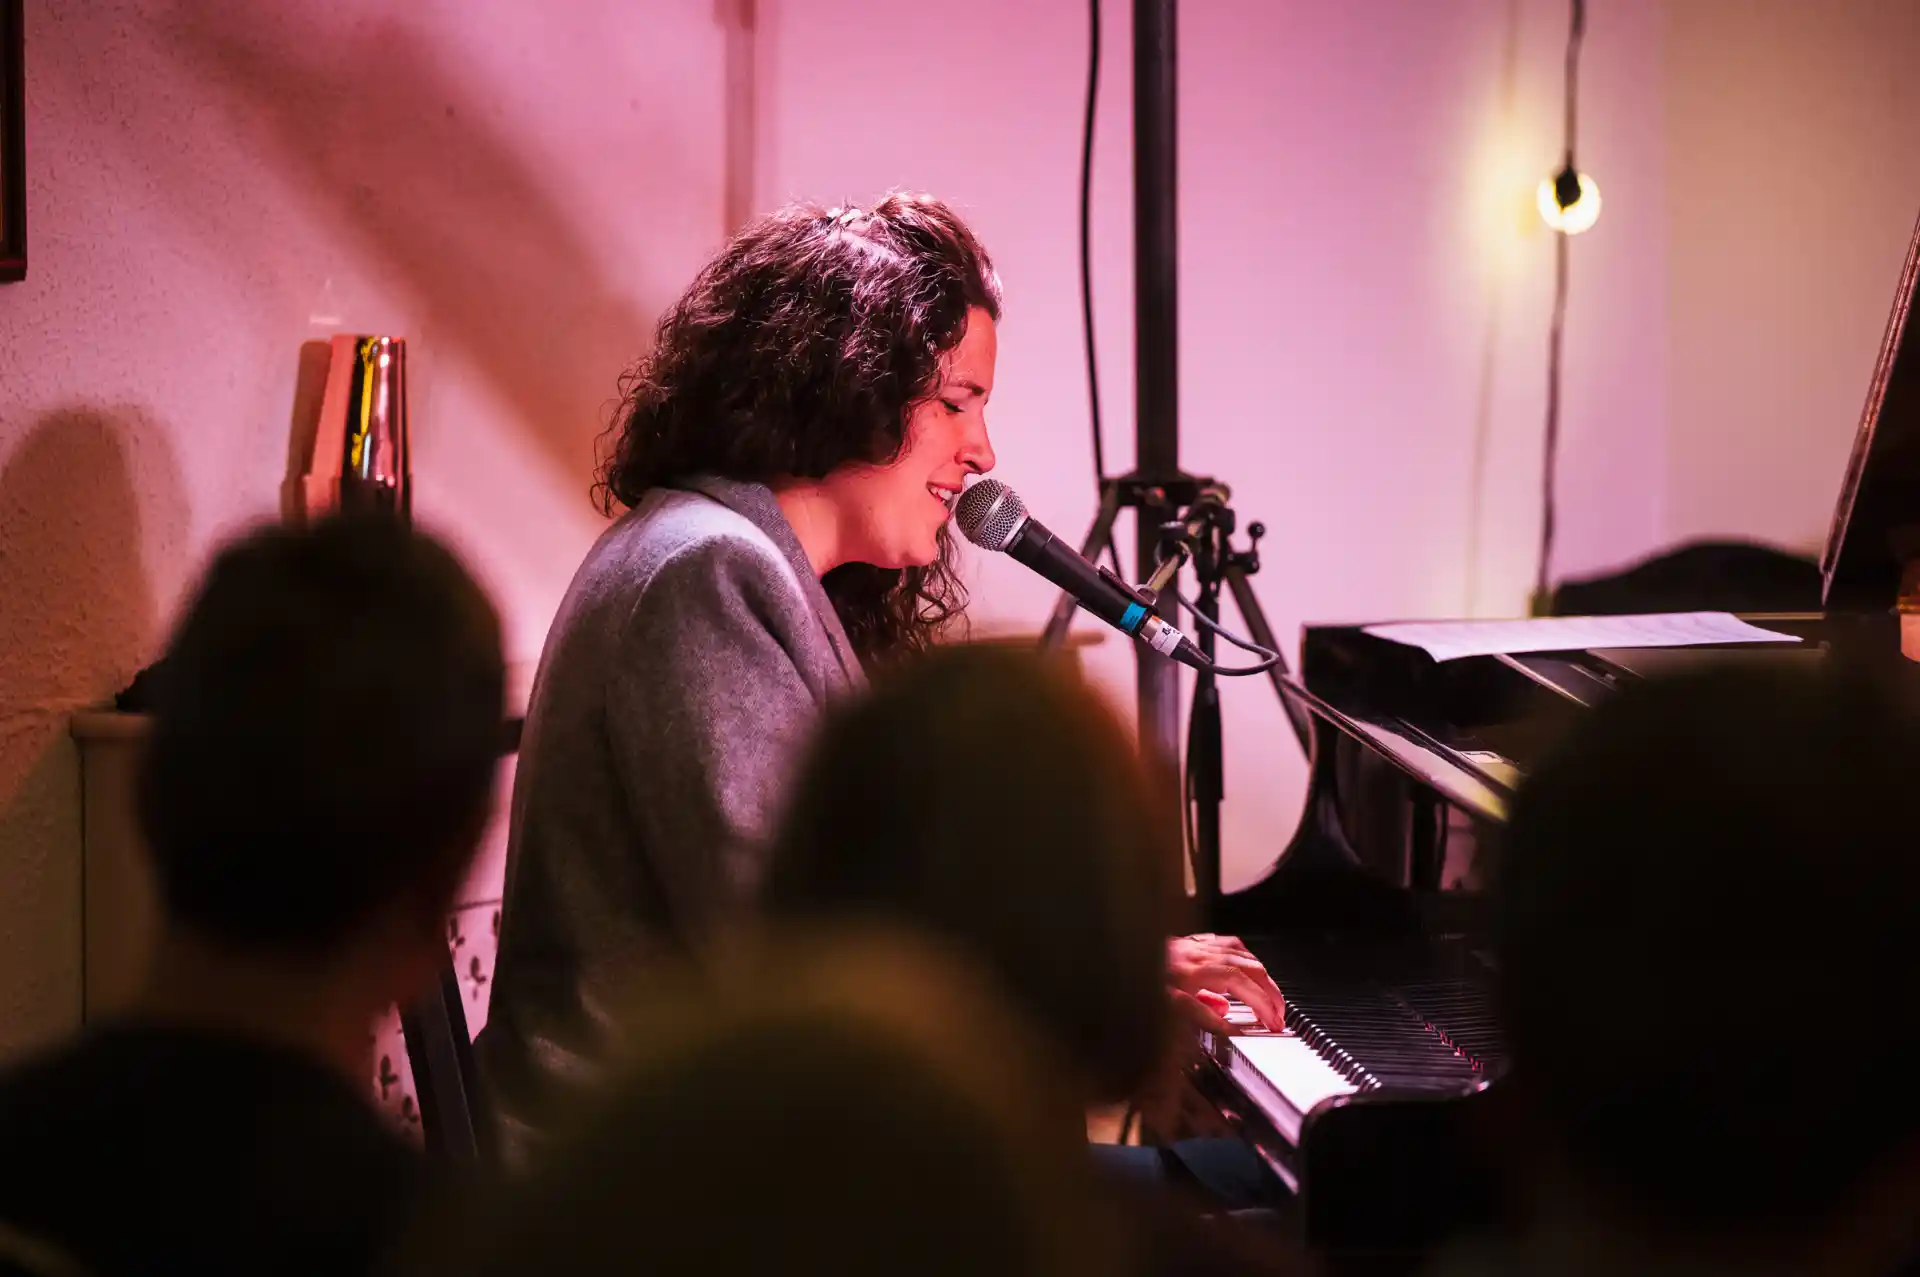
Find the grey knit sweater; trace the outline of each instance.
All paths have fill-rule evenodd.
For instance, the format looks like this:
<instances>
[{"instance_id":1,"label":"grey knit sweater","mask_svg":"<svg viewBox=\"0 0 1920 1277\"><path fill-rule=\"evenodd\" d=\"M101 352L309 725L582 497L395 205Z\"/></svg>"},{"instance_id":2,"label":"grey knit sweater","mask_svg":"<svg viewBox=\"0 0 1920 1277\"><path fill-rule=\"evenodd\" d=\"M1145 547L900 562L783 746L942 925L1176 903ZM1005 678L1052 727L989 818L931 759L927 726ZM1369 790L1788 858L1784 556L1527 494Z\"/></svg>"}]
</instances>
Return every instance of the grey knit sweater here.
<instances>
[{"instance_id":1,"label":"grey knit sweater","mask_svg":"<svg viewBox=\"0 0 1920 1277\"><path fill-rule=\"evenodd\" d=\"M486 1096L509 1157L520 1156L545 1124L553 1098L589 1074L618 989L651 955L689 953L717 931L758 885L763 838L778 810L785 776L826 702L865 683L859 662L794 533L766 486L708 479L651 493L602 535L575 576L548 635L531 697L514 787L501 933L488 1022L477 1049Z\"/></svg>"}]
</instances>

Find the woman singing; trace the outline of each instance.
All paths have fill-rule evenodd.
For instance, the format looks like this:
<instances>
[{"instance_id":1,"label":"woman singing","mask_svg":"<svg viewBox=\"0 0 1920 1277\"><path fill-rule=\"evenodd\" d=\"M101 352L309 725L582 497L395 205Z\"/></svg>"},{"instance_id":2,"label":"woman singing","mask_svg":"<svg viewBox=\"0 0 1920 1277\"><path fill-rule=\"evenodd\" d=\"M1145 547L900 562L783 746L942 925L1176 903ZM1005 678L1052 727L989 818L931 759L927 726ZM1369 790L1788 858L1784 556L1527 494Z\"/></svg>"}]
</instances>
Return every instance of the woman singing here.
<instances>
[{"instance_id":1,"label":"woman singing","mask_svg":"<svg viewBox=\"0 0 1920 1277\"><path fill-rule=\"evenodd\" d=\"M651 952L695 949L759 886L765 837L794 756L829 700L864 685L864 670L928 647L965 604L952 564L949 506L967 478L994 466L985 415L994 380L1001 289L985 249L951 209L931 197L895 194L868 208L788 207L740 233L660 321L653 347L631 374L600 483L606 508L626 507L579 568L550 630L531 698L514 791L504 911L489 1021L478 1051L502 1131L513 1144L545 1125L538 1097L578 1076L605 1021L608 992ZM1177 985L1252 989L1255 1008L1273 1014L1280 1001L1252 958L1210 939L1174 950Z\"/></svg>"}]
</instances>

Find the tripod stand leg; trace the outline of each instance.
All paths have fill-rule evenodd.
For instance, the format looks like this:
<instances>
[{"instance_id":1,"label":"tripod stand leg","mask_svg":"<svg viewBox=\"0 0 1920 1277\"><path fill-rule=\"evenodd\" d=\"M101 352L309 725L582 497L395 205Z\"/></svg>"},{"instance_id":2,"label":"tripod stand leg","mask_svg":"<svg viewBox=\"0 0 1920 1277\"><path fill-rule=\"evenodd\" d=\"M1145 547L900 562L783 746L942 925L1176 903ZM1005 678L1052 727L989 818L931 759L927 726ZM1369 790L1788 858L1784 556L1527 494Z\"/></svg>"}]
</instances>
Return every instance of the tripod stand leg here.
<instances>
[{"instance_id":1,"label":"tripod stand leg","mask_svg":"<svg viewBox=\"0 0 1920 1277\"><path fill-rule=\"evenodd\" d=\"M1260 646L1278 653L1282 651L1274 636L1263 610L1245 571L1237 565L1228 565L1223 574L1247 630L1247 637ZM1311 722L1307 710L1294 698L1284 655L1272 668L1268 674L1304 753L1311 757Z\"/></svg>"},{"instance_id":2,"label":"tripod stand leg","mask_svg":"<svg viewBox=\"0 0 1920 1277\"><path fill-rule=\"evenodd\" d=\"M1120 507L1120 484L1110 479L1103 483L1100 508L1079 553L1089 562L1094 564L1107 551ZM1077 607L1074 597L1063 590L1042 633L1041 645L1043 649L1055 649L1064 641Z\"/></svg>"}]
</instances>

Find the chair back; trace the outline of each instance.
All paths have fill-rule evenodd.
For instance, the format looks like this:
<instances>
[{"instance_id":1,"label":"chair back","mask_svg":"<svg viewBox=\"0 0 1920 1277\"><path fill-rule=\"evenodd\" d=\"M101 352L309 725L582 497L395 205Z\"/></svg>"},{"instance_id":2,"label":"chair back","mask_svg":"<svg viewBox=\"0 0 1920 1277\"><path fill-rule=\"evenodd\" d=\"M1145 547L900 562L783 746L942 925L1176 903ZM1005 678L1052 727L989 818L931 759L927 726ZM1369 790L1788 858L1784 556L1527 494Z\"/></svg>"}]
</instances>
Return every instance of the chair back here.
<instances>
[{"instance_id":1,"label":"chair back","mask_svg":"<svg viewBox=\"0 0 1920 1277\"><path fill-rule=\"evenodd\" d=\"M401 1025L418 1101L426 1150L431 1156L472 1164L492 1159L491 1127L482 1111L477 1071L458 978L450 961L443 966L435 989L401 1012Z\"/></svg>"}]
</instances>

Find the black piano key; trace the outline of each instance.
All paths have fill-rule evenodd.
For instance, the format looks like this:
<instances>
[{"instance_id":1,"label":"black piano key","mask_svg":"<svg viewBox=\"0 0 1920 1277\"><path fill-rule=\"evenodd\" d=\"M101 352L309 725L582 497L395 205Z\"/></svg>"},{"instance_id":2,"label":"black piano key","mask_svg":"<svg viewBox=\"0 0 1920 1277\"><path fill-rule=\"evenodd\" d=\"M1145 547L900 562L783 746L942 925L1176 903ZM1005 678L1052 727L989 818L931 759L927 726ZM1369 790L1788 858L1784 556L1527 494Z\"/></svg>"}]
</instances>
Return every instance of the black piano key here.
<instances>
[{"instance_id":1,"label":"black piano key","mask_svg":"<svg viewBox=\"0 0 1920 1277\"><path fill-rule=\"evenodd\" d=\"M1262 947L1262 955L1289 1000L1289 1024L1323 1059L1362 1089L1451 1090L1481 1082L1504 1066L1504 1051L1489 995L1488 971L1477 955L1466 949L1420 941L1397 946L1336 945L1323 949Z\"/></svg>"}]
</instances>

